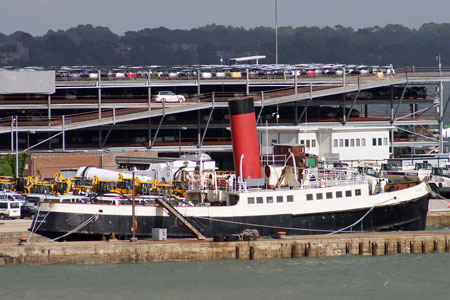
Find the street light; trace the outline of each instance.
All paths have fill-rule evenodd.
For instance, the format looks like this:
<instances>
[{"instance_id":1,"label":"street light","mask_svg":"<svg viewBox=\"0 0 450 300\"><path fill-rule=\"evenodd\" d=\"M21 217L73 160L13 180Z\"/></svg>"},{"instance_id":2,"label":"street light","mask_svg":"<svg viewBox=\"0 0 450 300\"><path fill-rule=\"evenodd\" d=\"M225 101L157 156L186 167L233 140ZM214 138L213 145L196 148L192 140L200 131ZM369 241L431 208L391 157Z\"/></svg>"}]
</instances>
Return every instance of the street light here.
<instances>
[{"instance_id":1,"label":"street light","mask_svg":"<svg viewBox=\"0 0 450 300\"><path fill-rule=\"evenodd\" d=\"M187 127L181 126L179 126L179 157L181 157L181 130L187 130Z\"/></svg>"},{"instance_id":2,"label":"street light","mask_svg":"<svg viewBox=\"0 0 450 300\"><path fill-rule=\"evenodd\" d=\"M276 50L275 56L275 60L276 58L275 64L278 65L278 0L275 0L275 52Z\"/></svg>"},{"instance_id":3,"label":"street light","mask_svg":"<svg viewBox=\"0 0 450 300\"><path fill-rule=\"evenodd\" d=\"M439 136L439 153L442 154L443 152L443 127L444 107L443 99L444 95L443 90L442 71L442 67L441 56L440 54L435 58L438 62L438 70L440 79L439 84Z\"/></svg>"}]
</instances>

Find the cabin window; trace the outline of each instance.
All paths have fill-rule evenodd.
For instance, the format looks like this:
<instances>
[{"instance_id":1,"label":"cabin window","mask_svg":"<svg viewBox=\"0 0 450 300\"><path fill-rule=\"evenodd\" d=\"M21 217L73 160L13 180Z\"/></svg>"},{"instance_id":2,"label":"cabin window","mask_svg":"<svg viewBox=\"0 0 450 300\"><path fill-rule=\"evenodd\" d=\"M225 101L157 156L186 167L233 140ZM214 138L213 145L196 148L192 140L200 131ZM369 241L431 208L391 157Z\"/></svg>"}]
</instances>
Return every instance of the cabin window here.
<instances>
[{"instance_id":1,"label":"cabin window","mask_svg":"<svg viewBox=\"0 0 450 300\"><path fill-rule=\"evenodd\" d=\"M266 198L266 202L269 203L273 203L273 198L274 197L270 196Z\"/></svg>"},{"instance_id":2,"label":"cabin window","mask_svg":"<svg viewBox=\"0 0 450 300\"><path fill-rule=\"evenodd\" d=\"M248 200L248 204L254 204L255 202L255 201L254 197L249 197Z\"/></svg>"},{"instance_id":3,"label":"cabin window","mask_svg":"<svg viewBox=\"0 0 450 300\"><path fill-rule=\"evenodd\" d=\"M323 198L323 194L321 193L317 193L316 196L316 200L322 200Z\"/></svg>"},{"instance_id":4,"label":"cabin window","mask_svg":"<svg viewBox=\"0 0 450 300\"><path fill-rule=\"evenodd\" d=\"M350 142L350 146L353 147L355 146L355 142L354 139L351 139Z\"/></svg>"},{"instance_id":5,"label":"cabin window","mask_svg":"<svg viewBox=\"0 0 450 300\"><path fill-rule=\"evenodd\" d=\"M343 147L343 139L340 139L339 142L339 147Z\"/></svg>"},{"instance_id":6,"label":"cabin window","mask_svg":"<svg viewBox=\"0 0 450 300\"><path fill-rule=\"evenodd\" d=\"M352 191L351 190L347 190L345 193L346 197L351 197L352 195Z\"/></svg>"},{"instance_id":7,"label":"cabin window","mask_svg":"<svg viewBox=\"0 0 450 300\"><path fill-rule=\"evenodd\" d=\"M383 145L385 145L386 147L387 143L387 138L383 138Z\"/></svg>"},{"instance_id":8,"label":"cabin window","mask_svg":"<svg viewBox=\"0 0 450 300\"><path fill-rule=\"evenodd\" d=\"M360 196L361 194L361 189L356 189L355 192L355 196Z\"/></svg>"},{"instance_id":9,"label":"cabin window","mask_svg":"<svg viewBox=\"0 0 450 300\"><path fill-rule=\"evenodd\" d=\"M366 146L366 142L365 138L362 138L361 141L361 146L364 147Z\"/></svg>"},{"instance_id":10,"label":"cabin window","mask_svg":"<svg viewBox=\"0 0 450 300\"><path fill-rule=\"evenodd\" d=\"M256 197L257 204L262 204L263 202L263 197Z\"/></svg>"},{"instance_id":11,"label":"cabin window","mask_svg":"<svg viewBox=\"0 0 450 300\"><path fill-rule=\"evenodd\" d=\"M300 144L302 145L306 145L305 144L304 140L300 140Z\"/></svg>"},{"instance_id":12,"label":"cabin window","mask_svg":"<svg viewBox=\"0 0 450 300\"><path fill-rule=\"evenodd\" d=\"M326 195L326 199L332 199L333 197L333 193L331 192L327 192Z\"/></svg>"},{"instance_id":13,"label":"cabin window","mask_svg":"<svg viewBox=\"0 0 450 300\"><path fill-rule=\"evenodd\" d=\"M382 146L382 138L378 138L378 146Z\"/></svg>"},{"instance_id":14,"label":"cabin window","mask_svg":"<svg viewBox=\"0 0 450 300\"><path fill-rule=\"evenodd\" d=\"M314 149L316 146L316 140L311 140L311 145Z\"/></svg>"},{"instance_id":15,"label":"cabin window","mask_svg":"<svg viewBox=\"0 0 450 300\"><path fill-rule=\"evenodd\" d=\"M333 145L336 149L338 146L338 141L339 140L335 139L333 141Z\"/></svg>"},{"instance_id":16,"label":"cabin window","mask_svg":"<svg viewBox=\"0 0 450 300\"><path fill-rule=\"evenodd\" d=\"M310 148L310 140L306 140L306 148Z\"/></svg>"},{"instance_id":17,"label":"cabin window","mask_svg":"<svg viewBox=\"0 0 450 300\"><path fill-rule=\"evenodd\" d=\"M337 191L336 194L336 198L342 198L342 191Z\"/></svg>"},{"instance_id":18,"label":"cabin window","mask_svg":"<svg viewBox=\"0 0 450 300\"><path fill-rule=\"evenodd\" d=\"M287 202L293 202L293 195L288 195L287 198Z\"/></svg>"},{"instance_id":19,"label":"cabin window","mask_svg":"<svg viewBox=\"0 0 450 300\"><path fill-rule=\"evenodd\" d=\"M358 139L360 138L356 139L356 146L359 147L360 145L360 139Z\"/></svg>"},{"instance_id":20,"label":"cabin window","mask_svg":"<svg viewBox=\"0 0 450 300\"><path fill-rule=\"evenodd\" d=\"M309 201L313 200L313 195L311 194L307 194L306 196L306 200Z\"/></svg>"},{"instance_id":21,"label":"cabin window","mask_svg":"<svg viewBox=\"0 0 450 300\"><path fill-rule=\"evenodd\" d=\"M345 147L349 147L349 139L345 139Z\"/></svg>"},{"instance_id":22,"label":"cabin window","mask_svg":"<svg viewBox=\"0 0 450 300\"><path fill-rule=\"evenodd\" d=\"M373 138L373 140L372 145L374 146L378 145L377 144L376 138Z\"/></svg>"},{"instance_id":23,"label":"cabin window","mask_svg":"<svg viewBox=\"0 0 450 300\"><path fill-rule=\"evenodd\" d=\"M282 203L283 201L283 196L277 196L277 203Z\"/></svg>"}]
</instances>

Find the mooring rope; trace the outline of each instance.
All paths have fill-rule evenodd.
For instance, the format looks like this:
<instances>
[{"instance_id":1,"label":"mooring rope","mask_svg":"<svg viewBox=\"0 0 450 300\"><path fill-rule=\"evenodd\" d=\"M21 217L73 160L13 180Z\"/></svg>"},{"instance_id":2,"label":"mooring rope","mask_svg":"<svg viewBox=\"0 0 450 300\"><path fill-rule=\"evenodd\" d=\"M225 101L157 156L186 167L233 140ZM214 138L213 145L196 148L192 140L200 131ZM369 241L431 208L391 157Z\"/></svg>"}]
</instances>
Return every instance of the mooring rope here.
<instances>
[{"instance_id":1,"label":"mooring rope","mask_svg":"<svg viewBox=\"0 0 450 300\"><path fill-rule=\"evenodd\" d=\"M27 242L29 242L32 236L40 227L44 222L48 215L49 215L50 211L48 211L44 217L40 222L39 226L36 229L35 227L37 223L38 217L39 219L40 210L41 206L39 204L38 209L38 210L36 214L35 222L34 222L32 230L30 232L29 236L27 240Z\"/></svg>"},{"instance_id":2,"label":"mooring rope","mask_svg":"<svg viewBox=\"0 0 450 300\"><path fill-rule=\"evenodd\" d=\"M332 232L326 234L326 235L330 235L338 233L343 231L356 225L362 221L363 221L364 218L374 209L375 205L374 205L358 220L352 224L348 226Z\"/></svg>"},{"instance_id":3,"label":"mooring rope","mask_svg":"<svg viewBox=\"0 0 450 300\"><path fill-rule=\"evenodd\" d=\"M233 224L244 225L261 227L270 228L282 229L291 230L305 231L322 232L328 232L331 230L311 229L297 228L278 226L266 225L241 222L226 220L217 219L208 217L191 216L189 217L195 218L209 220L217 222L220 222Z\"/></svg>"},{"instance_id":4,"label":"mooring rope","mask_svg":"<svg viewBox=\"0 0 450 300\"><path fill-rule=\"evenodd\" d=\"M366 216L375 208L376 204L374 202L373 205L359 220L358 220L352 224L343 228L340 229L326 234L327 235L335 234L343 231L354 226L363 221ZM383 204L392 200L395 200L395 198L391 198L389 199L388 199L379 203L378 204L378 205Z\"/></svg>"},{"instance_id":5,"label":"mooring rope","mask_svg":"<svg viewBox=\"0 0 450 300\"><path fill-rule=\"evenodd\" d=\"M79 225L75 228L68 232L56 238L52 239L51 240L51 241L55 241L67 236L75 232L76 232L87 225L95 219L99 214L98 212L92 216L86 220L86 221Z\"/></svg>"},{"instance_id":6,"label":"mooring rope","mask_svg":"<svg viewBox=\"0 0 450 300\"><path fill-rule=\"evenodd\" d=\"M49 240L52 241L56 241L73 233L76 232L87 225L91 222L98 217L99 213L98 211L97 213L88 218L88 219L81 224L76 227L70 231L56 238ZM27 241L28 242L30 241L31 237L32 234L36 232L45 220L48 215L50 212L49 210L38 226L34 232L32 228L32 230ZM41 243L44 243L49 241L45 241ZM37 214L36 220L39 215ZM34 226L36 223L35 221L35 223Z\"/></svg>"},{"instance_id":7,"label":"mooring rope","mask_svg":"<svg viewBox=\"0 0 450 300\"><path fill-rule=\"evenodd\" d=\"M195 218L209 220L213 221L233 224L253 226L260 227L269 228L282 229L298 231L322 232L327 232L327 235L333 234L345 231L345 232L351 233L353 231L346 231L345 230L354 226L363 221L366 216L375 208L376 204L374 203L372 207L359 219L355 222L348 226L342 228L335 231L332 231L324 229L316 229L292 227L276 226L268 225L256 224L226 220L212 218L208 217L191 216L189 217ZM395 198L392 198L379 203L377 204L382 204L390 201Z\"/></svg>"}]
</instances>

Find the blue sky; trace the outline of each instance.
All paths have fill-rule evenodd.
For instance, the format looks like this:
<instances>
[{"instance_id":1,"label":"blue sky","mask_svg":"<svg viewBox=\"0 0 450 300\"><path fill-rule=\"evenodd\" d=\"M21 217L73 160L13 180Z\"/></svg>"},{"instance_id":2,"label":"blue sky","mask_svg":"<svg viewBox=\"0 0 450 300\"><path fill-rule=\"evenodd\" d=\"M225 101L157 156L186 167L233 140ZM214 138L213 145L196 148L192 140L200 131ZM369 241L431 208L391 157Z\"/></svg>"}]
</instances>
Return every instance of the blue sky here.
<instances>
[{"instance_id":1,"label":"blue sky","mask_svg":"<svg viewBox=\"0 0 450 300\"><path fill-rule=\"evenodd\" d=\"M67 29L82 24L89 24L108 27L115 33L122 34L127 31L147 28L166 27L172 29L190 29L214 23L222 25L242 26L246 28L261 26L275 26L275 0L229 0L225 1L203 0L166 0L162 1L140 0L3 0L0 12L0 32L6 34L18 31L25 31L35 36L44 34L49 30ZM427 22L443 23L450 22L450 0L409 1L389 0L308 0L278 0L278 12L279 26L320 26L318 27L341 25L356 28L390 24L401 24L411 28L417 28Z\"/></svg>"}]
</instances>

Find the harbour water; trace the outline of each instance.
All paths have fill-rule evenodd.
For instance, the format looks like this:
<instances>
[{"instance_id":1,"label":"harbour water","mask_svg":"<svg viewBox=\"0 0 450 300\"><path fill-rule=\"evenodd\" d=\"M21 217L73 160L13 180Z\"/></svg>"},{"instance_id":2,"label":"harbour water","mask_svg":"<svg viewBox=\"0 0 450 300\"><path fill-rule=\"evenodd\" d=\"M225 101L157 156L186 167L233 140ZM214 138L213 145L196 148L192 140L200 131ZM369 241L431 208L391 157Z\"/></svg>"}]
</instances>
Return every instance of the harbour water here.
<instances>
[{"instance_id":1,"label":"harbour water","mask_svg":"<svg viewBox=\"0 0 450 300\"><path fill-rule=\"evenodd\" d=\"M224 260L201 262L77 265L63 264L40 266L17 265L0 268L0 298L4 300L9 299L243 299L431 299L449 299L450 283L448 272L450 253L434 253L432 254L399 254L384 256L361 256L351 255L323 258L276 259L247 261L239 260Z\"/></svg>"}]
</instances>

